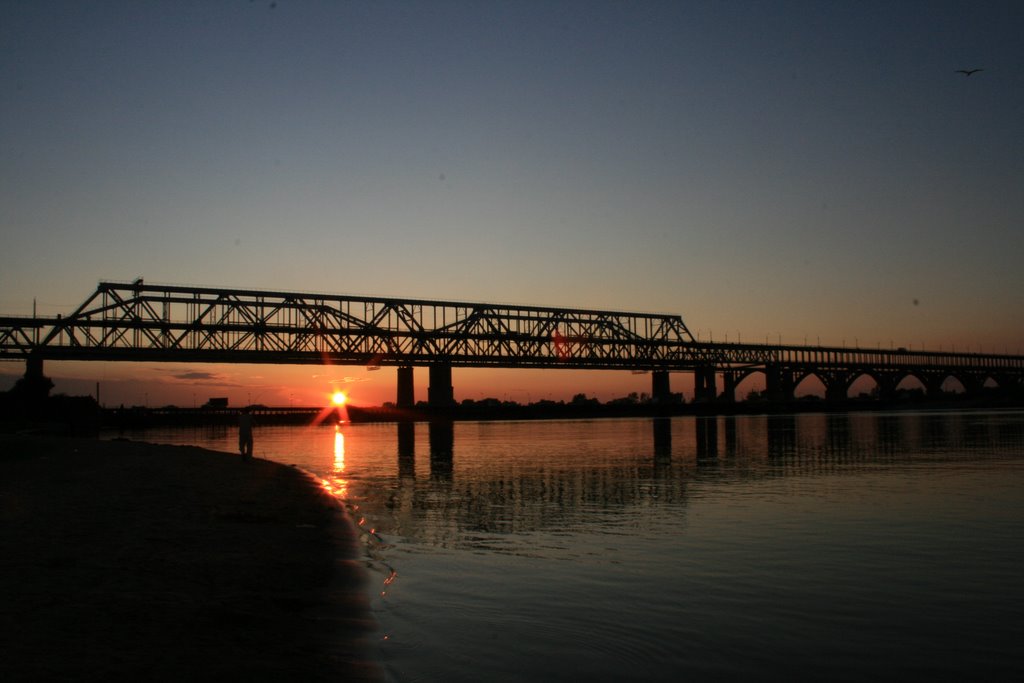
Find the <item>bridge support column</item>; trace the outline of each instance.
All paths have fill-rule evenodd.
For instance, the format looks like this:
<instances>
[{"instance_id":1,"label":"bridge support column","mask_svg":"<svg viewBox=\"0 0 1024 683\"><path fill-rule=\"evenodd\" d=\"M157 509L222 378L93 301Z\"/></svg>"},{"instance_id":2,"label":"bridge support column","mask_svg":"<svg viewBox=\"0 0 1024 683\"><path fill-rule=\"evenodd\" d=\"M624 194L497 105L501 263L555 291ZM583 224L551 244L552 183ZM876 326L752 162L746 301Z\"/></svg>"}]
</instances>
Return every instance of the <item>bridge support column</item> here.
<instances>
[{"instance_id":1,"label":"bridge support column","mask_svg":"<svg viewBox=\"0 0 1024 683\"><path fill-rule=\"evenodd\" d=\"M948 375L940 373L921 373L921 380L925 387L926 396L929 398L935 398L943 395L942 386L945 380Z\"/></svg>"},{"instance_id":2,"label":"bridge support column","mask_svg":"<svg viewBox=\"0 0 1024 683\"><path fill-rule=\"evenodd\" d=\"M766 365L765 371L766 379L766 391L768 399L772 401L791 401L794 397L794 381L792 371L774 363Z\"/></svg>"},{"instance_id":3,"label":"bridge support column","mask_svg":"<svg viewBox=\"0 0 1024 683\"><path fill-rule=\"evenodd\" d=\"M397 370L397 396L396 405L400 408L410 408L414 406L414 382L413 367L399 367Z\"/></svg>"},{"instance_id":4,"label":"bridge support column","mask_svg":"<svg viewBox=\"0 0 1024 683\"><path fill-rule=\"evenodd\" d=\"M429 365L428 403L432 407L449 407L455 404L452 382L452 369L450 364L444 363Z\"/></svg>"},{"instance_id":5,"label":"bridge support column","mask_svg":"<svg viewBox=\"0 0 1024 683\"><path fill-rule=\"evenodd\" d=\"M18 395L18 402L23 406L36 407L46 400L53 385L53 381L43 375L43 358L34 354L28 356L26 360L26 370L24 376L16 383L11 393Z\"/></svg>"},{"instance_id":6,"label":"bridge support column","mask_svg":"<svg viewBox=\"0 0 1024 683\"><path fill-rule=\"evenodd\" d=\"M723 375L724 387L722 395L722 399L726 402L732 403L736 401L736 396L735 394L738 383L737 379L738 374L734 372L725 372Z\"/></svg>"},{"instance_id":7,"label":"bridge support column","mask_svg":"<svg viewBox=\"0 0 1024 683\"><path fill-rule=\"evenodd\" d=\"M831 401L841 401L847 399L851 380L849 373L836 371L829 373L819 373L819 376L825 385L825 399Z\"/></svg>"},{"instance_id":8,"label":"bridge support column","mask_svg":"<svg viewBox=\"0 0 1024 683\"><path fill-rule=\"evenodd\" d=\"M26 369L24 377L27 380L35 380L43 378L43 359L39 356L33 355L29 355L26 360Z\"/></svg>"},{"instance_id":9,"label":"bridge support column","mask_svg":"<svg viewBox=\"0 0 1024 683\"><path fill-rule=\"evenodd\" d=\"M717 394L715 370L714 366L707 366L699 368L694 371L695 389L694 402L710 402L715 400Z\"/></svg>"},{"instance_id":10,"label":"bridge support column","mask_svg":"<svg viewBox=\"0 0 1024 683\"><path fill-rule=\"evenodd\" d=\"M967 396L972 397L980 396L984 391L984 384L986 380L986 375L970 373L958 377L963 385Z\"/></svg>"},{"instance_id":11,"label":"bridge support column","mask_svg":"<svg viewBox=\"0 0 1024 683\"><path fill-rule=\"evenodd\" d=\"M879 373L876 378L878 387L877 392L879 400L890 400L895 398L896 388L901 380L901 376L896 373Z\"/></svg>"},{"instance_id":12,"label":"bridge support column","mask_svg":"<svg viewBox=\"0 0 1024 683\"><path fill-rule=\"evenodd\" d=\"M662 404L671 402L672 398L670 382L670 376L668 371L654 371L652 374L652 398L655 403Z\"/></svg>"},{"instance_id":13,"label":"bridge support column","mask_svg":"<svg viewBox=\"0 0 1024 683\"><path fill-rule=\"evenodd\" d=\"M1024 388L1024 377L1016 376L1007 373L996 375L995 380L1001 393L1006 394L1016 394L1021 393Z\"/></svg>"}]
</instances>

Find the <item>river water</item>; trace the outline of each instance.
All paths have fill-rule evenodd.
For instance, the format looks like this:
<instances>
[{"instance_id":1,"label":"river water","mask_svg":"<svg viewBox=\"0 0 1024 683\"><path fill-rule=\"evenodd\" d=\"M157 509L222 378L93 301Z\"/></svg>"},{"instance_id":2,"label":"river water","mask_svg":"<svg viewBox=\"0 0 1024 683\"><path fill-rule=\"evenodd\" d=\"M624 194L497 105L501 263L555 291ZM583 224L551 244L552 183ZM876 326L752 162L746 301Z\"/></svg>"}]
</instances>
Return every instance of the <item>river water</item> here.
<instances>
[{"instance_id":1,"label":"river water","mask_svg":"<svg viewBox=\"0 0 1024 683\"><path fill-rule=\"evenodd\" d=\"M915 412L606 420L323 425L315 427L256 427L256 456L304 467L326 481L360 524L379 632L376 652L391 681L674 681L811 679L824 680L1021 680L1024 667L1024 411L1000 412ZM223 428L181 428L130 433L131 438L236 451L235 431Z\"/></svg>"}]
</instances>

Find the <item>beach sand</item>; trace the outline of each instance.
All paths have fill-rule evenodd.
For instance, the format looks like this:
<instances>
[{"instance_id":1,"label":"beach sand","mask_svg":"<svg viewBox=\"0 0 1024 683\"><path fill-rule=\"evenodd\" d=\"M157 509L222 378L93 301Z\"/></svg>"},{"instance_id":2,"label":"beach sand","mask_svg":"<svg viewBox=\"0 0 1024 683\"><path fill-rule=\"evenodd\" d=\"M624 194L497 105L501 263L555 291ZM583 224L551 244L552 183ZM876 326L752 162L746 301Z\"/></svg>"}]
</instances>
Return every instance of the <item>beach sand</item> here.
<instances>
[{"instance_id":1,"label":"beach sand","mask_svg":"<svg viewBox=\"0 0 1024 683\"><path fill-rule=\"evenodd\" d=\"M0 434L0 635L2 680L186 680L190 678L233 680L380 680L379 667L366 656L375 625L370 615L356 533L343 508L310 476L284 465L189 447L159 446L134 442Z\"/></svg>"}]
</instances>

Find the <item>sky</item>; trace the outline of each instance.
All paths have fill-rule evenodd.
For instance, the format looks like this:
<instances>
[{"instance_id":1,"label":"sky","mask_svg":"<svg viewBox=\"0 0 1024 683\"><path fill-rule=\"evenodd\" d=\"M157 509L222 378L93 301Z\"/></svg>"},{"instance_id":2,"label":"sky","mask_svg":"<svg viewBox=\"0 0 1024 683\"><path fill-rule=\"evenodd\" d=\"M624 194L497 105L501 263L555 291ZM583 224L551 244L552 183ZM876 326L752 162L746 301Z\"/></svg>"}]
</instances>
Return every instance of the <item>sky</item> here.
<instances>
[{"instance_id":1,"label":"sky","mask_svg":"<svg viewBox=\"0 0 1024 683\"><path fill-rule=\"evenodd\" d=\"M1017 2L755 2L365 1L262 0L0 1L0 314L67 314L106 279L296 291L557 306L679 314L701 340L1024 352L1024 40L1024 4ZM394 401L394 371L346 367L48 363L57 391L92 393L100 381L104 402L159 405L231 395L233 402L310 403L331 385L348 385L355 402ZM613 373L454 370L455 398L567 399L579 391L605 399L650 389L650 377ZM2 362L0 390L24 372L22 363ZM426 396L427 375L416 372L417 399ZM688 378L679 376L672 389L687 391Z\"/></svg>"}]
</instances>

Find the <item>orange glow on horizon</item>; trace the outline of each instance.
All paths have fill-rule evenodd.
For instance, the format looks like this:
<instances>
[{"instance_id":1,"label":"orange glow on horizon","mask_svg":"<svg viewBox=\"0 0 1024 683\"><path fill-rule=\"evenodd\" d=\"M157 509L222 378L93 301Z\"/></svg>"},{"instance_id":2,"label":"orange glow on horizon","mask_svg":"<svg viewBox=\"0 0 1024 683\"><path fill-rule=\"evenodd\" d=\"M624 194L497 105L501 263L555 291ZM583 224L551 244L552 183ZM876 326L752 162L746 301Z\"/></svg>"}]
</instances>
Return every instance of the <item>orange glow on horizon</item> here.
<instances>
[{"instance_id":1,"label":"orange glow on horizon","mask_svg":"<svg viewBox=\"0 0 1024 683\"><path fill-rule=\"evenodd\" d=\"M348 399L347 395L343 392L339 391L335 391L331 398L332 403L336 406L340 407L345 405Z\"/></svg>"},{"instance_id":2,"label":"orange glow on horizon","mask_svg":"<svg viewBox=\"0 0 1024 683\"><path fill-rule=\"evenodd\" d=\"M199 407L211 397L228 397L230 406L261 404L273 407L321 408L326 410L315 422L320 423L349 405L376 406L395 401L397 380L388 367L375 372L360 368L345 368L351 377L339 378L333 370L311 374L307 368L286 365L176 364L168 367L104 361L53 361L46 366L56 385L54 392L88 396L95 392L97 380L101 385L101 405ZM625 396L630 392L643 393L651 390L650 376L631 374L628 370L616 371L520 368L461 368L452 374L456 400L494 398L525 403L547 400L569 402L578 392L605 401ZM429 382L427 367L416 367L415 400L427 400ZM692 378L687 372L672 375L672 390L692 395ZM13 386L22 373L8 373L0 366L0 391ZM174 376L196 371L213 379L181 380ZM332 400L338 391L345 394L345 406L338 406Z\"/></svg>"}]
</instances>

